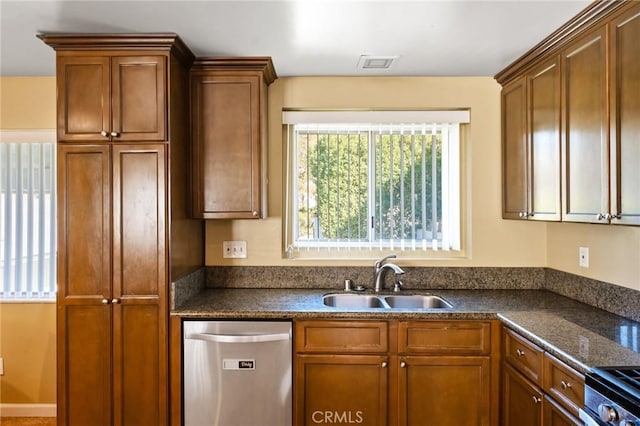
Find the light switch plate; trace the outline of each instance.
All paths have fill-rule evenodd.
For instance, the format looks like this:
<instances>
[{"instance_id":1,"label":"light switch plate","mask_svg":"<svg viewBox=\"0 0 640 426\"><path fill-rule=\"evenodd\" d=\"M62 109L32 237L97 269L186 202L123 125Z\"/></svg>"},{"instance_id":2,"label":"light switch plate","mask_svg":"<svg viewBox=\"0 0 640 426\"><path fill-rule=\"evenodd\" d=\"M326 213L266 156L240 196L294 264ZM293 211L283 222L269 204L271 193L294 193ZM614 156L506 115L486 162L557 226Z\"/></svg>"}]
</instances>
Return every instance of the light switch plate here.
<instances>
[{"instance_id":1,"label":"light switch plate","mask_svg":"<svg viewBox=\"0 0 640 426\"><path fill-rule=\"evenodd\" d=\"M247 258L247 241L223 241L223 258Z\"/></svg>"}]
</instances>

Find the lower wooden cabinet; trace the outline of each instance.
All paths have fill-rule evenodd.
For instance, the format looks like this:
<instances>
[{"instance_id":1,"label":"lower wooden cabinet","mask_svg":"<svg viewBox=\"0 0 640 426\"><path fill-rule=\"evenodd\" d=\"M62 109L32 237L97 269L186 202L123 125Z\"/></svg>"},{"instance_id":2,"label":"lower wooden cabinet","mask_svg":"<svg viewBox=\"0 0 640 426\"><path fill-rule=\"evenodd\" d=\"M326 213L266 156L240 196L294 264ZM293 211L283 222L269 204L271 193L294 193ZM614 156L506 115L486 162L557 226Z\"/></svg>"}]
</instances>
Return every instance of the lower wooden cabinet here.
<instances>
[{"instance_id":1,"label":"lower wooden cabinet","mask_svg":"<svg viewBox=\"0 0 640 426\"><path fill-rule=\"evenodd\" d=\"M334 424L386 425L388 413L388 357L384 355L297 355L295 364L296 372L295 386L297 394L295 420L297 425Z\"/></svg>"},{"instance_id":2,"label":"lower wooden cabinet","mask_svg":"<svg viewBox=\"0 0 640 426\"><path fill-rule=\"evenodd\" d=\"M395 425L497 425L498 363L491 355L497 347L499 330L492 321L308 321L295 322L295 348L294 417L298 425L329 424Z\"/></svg>"},{"instance_id":3,"label":"lower wooden cabinet","mask_svg":"<svg viewBox=\"0 0 640 426\"><path fill-rule=\"evenodd\" d=\"M542 405L543 395L540 389L533 384L508 364L503 365L503 385L502 390L503 394L502 405L502 426L538 426L542 425Z\"/></svg>"},{"instance_id":4,"label":"lower wooden cabinet","mask_svg":"<svg viewBox=\"0 0 640 426\"><path fill-rule=\"evenodd\" d=\"M490 425L491 385L491 369L489 357L463 356L409 356L400 358L399 379L399 424L404 425Z\"/></svg>"},{"instance_id":5,"label":"lower wooden cabinet","mask_svg":"<svg viewBox=\"0 0 640 426\"><path fill-rule=\"evenodd\" d=\"M577 417L579 408L584 402L584 377L579 373L542 349L511 330L503 328L503 344L502 413L501 426L574 426L583 424Z\"/></svg>"}]
</instances>

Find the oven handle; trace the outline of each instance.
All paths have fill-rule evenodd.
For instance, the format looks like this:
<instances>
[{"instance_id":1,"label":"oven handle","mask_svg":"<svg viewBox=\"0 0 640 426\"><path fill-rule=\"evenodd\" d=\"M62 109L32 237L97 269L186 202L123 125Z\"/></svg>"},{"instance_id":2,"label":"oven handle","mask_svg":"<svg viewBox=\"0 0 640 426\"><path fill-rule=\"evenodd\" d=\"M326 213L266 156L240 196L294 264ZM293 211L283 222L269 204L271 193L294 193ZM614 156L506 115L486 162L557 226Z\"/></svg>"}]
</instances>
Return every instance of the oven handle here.
<instances>
[{"instance_id":1,"label":"oven handle","mask_svg":"<svg viewBox=\"0 0 640 426\"><path fill-rule=\"evenodd\" d=\"M579 409L579 418L583 421L585 426L607 426L607 424L606 423L602 423L599 419L592 416L589 413L582 409Z\"/></svg>"}]
</instances>

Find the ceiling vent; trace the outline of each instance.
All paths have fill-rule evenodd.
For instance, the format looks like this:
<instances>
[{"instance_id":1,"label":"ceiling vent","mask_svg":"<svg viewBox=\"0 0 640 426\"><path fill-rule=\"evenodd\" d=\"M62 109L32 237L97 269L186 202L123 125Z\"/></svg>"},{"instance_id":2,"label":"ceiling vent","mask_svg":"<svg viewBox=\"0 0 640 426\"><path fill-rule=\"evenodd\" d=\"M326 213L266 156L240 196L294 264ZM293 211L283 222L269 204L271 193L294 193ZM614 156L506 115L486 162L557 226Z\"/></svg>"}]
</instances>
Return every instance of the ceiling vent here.
<instances>
[{"instance_id":1,"label":"ceiling vent","mask_svg":"<svg viewBox=\"0 0 640 426\"><path fill-rule=\"evenodd\" d=\"M398 58L398 56L381 56L361 55L359 59L357 67L363 69L388 69Z\"/></svg>"}]
</instances>

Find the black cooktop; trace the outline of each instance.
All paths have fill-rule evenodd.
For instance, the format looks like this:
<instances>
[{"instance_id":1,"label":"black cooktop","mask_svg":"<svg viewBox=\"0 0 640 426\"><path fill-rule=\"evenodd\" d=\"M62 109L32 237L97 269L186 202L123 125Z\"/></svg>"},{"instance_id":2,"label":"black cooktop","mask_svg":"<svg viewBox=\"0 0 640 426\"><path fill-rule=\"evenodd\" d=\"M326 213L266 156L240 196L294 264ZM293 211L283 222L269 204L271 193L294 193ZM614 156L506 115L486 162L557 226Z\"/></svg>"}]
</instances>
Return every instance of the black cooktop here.
<instances>
[{"instance_id":1,"label":"black cooktop","mask_svg":"<svg viewBox=\"0 0 640 426\"><path fill-rule=\"evenodd\" d=\"M585 385L589 386L608 398L612 401L618 403L636 416L640 417L640 366L631 366L629 367L603 367L593 368L591 372L586 374Z\"/></svg>"}]
</instances>

